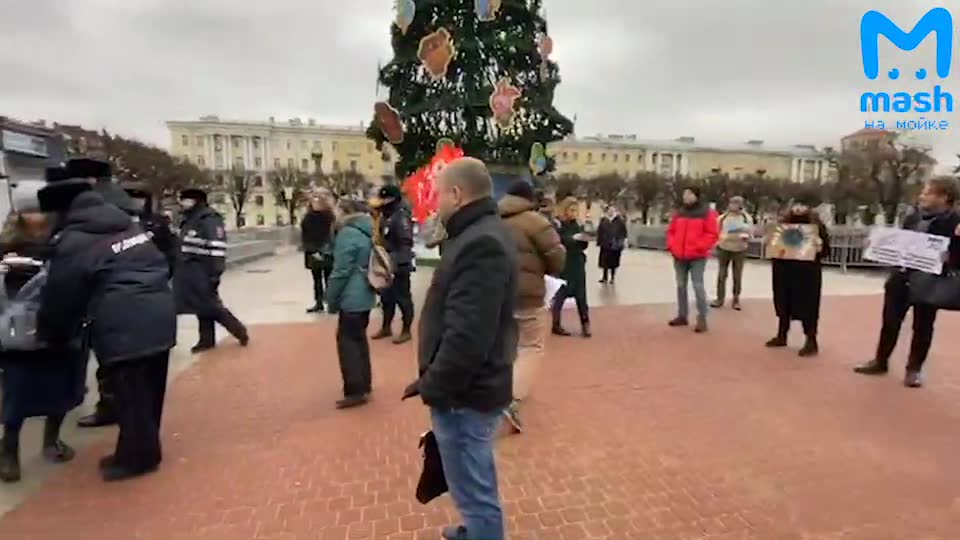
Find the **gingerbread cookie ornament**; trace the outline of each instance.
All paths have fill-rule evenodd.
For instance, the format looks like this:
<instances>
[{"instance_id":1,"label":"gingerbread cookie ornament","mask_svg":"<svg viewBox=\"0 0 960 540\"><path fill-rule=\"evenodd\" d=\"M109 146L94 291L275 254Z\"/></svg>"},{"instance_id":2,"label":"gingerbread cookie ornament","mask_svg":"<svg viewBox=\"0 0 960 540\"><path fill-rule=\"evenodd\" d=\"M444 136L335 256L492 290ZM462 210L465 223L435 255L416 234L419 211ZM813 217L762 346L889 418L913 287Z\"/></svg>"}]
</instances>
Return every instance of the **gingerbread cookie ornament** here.
<instances>
[{"instance_id":1,"label":"gingerbread cookie ornament","mask_svg":"<svg viewBox=\"0 0 960 540\"><path fill-rule=\"evenodd\" d=\"M420 42L418 52L418 57L423 64L429 74L436 80L442 79L446 76L447 70L455 54L455 49L452 43L451 34L443 27L423 37Z\"/></svg>"},{"instance_id":2,"label":"gingerbread cookie ornament","mask_svg":"<svg viewBox=\"0 0 960 540\"><path fill-rule=\"evenodd\" d=\"M521 96L521 92L516 86L512 85L509 79L503 77L497 84L489 99L489 105L496 123L502 128L507 128L512 124L515 113L515 104L517 99Z\"/></svg>"},{"instance_id":3,"label":"gingerbread cookie ornament","mask_svg":"<svg viewBox=\"0 0 960 540\"><path fill-rule=\"evenodd\" d=\"M404 126L397 110L387 103L382 101L375 103L374 107L375 117L379 127L385 138L392 144L399 144L403 142L404 138Z\"/></svg>"}]
</instances>

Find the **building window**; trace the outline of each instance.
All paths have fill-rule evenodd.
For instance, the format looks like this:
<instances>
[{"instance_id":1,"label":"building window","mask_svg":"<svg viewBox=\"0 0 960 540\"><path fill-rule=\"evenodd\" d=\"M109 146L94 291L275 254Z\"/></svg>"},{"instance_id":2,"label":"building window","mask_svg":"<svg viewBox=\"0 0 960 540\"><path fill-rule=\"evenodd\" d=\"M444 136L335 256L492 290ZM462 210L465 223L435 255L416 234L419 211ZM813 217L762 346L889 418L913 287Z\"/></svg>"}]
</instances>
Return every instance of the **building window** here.
<instances>
[{"instance_id":1,"label":"building window","mask_svg":"<svg viewBox=\"0 0 960 540\"><path fill-rule=\"evenodd\" d=\"M606 157L607 157L605 153L601 153L600 160L602 161L606 161Z\"/></svg>"},{"instance_id":2,"label":"building window","mask_svg":"<svg viewBox=\"0 0 960 540\"><path fill-rule=\"evenodd\" d=\"M259 149L260 143L260 138L258 137L254 137L252 140L252 145L254 149Z\"/></svg>"},{"instance_id":3,"label":"building window","mask_svg":"<svg viewBox=\"0 0 960 540\"><path fill-rule=\"evenodd\" d=\"M205 165L205 161L203 156L202 155L198 155L196 161L196 162L199 166L203 166Z\"/></svg>"},{"instance_id":4,"label":"building window","mask_svg":"<svg viewBox=\"0 0 960 540\"><path fill-rule=\"evenodd\" d=\"M196 145L199 147L203 147L204 145L204 137L201 136L197 136L196 139Z\"/></svg>"},{"instance_id":5,"label":"building window","mask_svg":"<svg viewBox=\"0 0 960 540\"><path fill-rule=\"evenodd\" d=\"M265 225L265 219L263 215L258 214L256 218L256 225L261 226Z\"/></svg>"},{"instance_id":6,"label":"building window","mask_svg":"<svg viewBox=\"0 0 960 540\"><path fill-rule=\"evenodd\" d=\"M280 158L274 158L274 169L280 169L281 167L281 162Z\"/></svg>"},{"instance_id":7,"label":"building window","mask_svg":"<svg viewBox=\"0 0 960 540\"><path fill-rule=\"evenodd\" d=\"M240 148L240 144L241 138L239 137L231 137L232 142L232 146L235 150Z\"/></svg>"},{"instance_id":8,"label":"building window","mask_svg":"<svg viewBox=\"0 0 960 540\"><path fill-rule=\"evenodd\" d=\"M588 152L586 155L586 161L589 163L591 163L593 159L593 157L592 152Z\"/></svg>"},{"instance_id":9,"label":"building window","mask_svg":"<svg viewBox=\"0 0 960 540\"><path fill-rule=\"evenodd\" d=\"M290 139L286 140L286 146L287 150L290 150L292 146L292 143Z\"/></svg>"},{"instance_id":10,"label":"building window","mask_svg":"<svg viewBox=\"0 0 960 540\"><path fill-rule=\"evenodd\" d=\"M295 168L295 162L294 158L288 158L287 164L288 168L293 169Z\"/></svg>"},{"instance_id":11,"label":"building window","mask_svg":"<svg viewBox=\"0 0 960 540\"><path fill-rule=\"evenodd\" d=\"M279 214L275 216L275 223L277 226L281 226L284 225L283 217Z\"/></svg>"},{"instance_id":12,"label":"building window","mask_svg":"<svg viewBox=\"0 0 960 540\"><path fill-rule=\"evenodd\" d=\"M332 167L334 172L339 172L340 170L340 165L338 160L333 160Z\"/></svg>"},{"instance_id":13,"label":"building window","mask_svg":"<svg viewBox=\"0 0 960 540\"><path fill-rule=\"evenodd\" d=\"M632 157L628 154L625 154L624 157L624 161L627 163L631 162L630 161L630 157Z\"/></svg>"},{"instance_id":14,"label":"building window","mask_svg":"<svg viewBox=\"0 0 960 540\"><path fill-rule=\"evenodd\" d=\"M305 158L304 157L301 161L301 169L305 171L309 170L309 160Z\"/></svg>"},{"instance_id":15,"label":"building window","mask_svg":"<svg viewBox=\"0 0 960 540\"><path fill-rule=\"evenodd\" d=\"M356 172L357 170L357 161L355 160L351 160L350 163L350 169L352 172Z\"/></svg>"},{"instance_id":16,"label":"building window","mask_svg":"<svg viewBox=\"0 0 960 540\"><path fill-rule=\"evenodd\" d=\"M223 186L224 184L224 180L223 176L219 174L215 176L215 182L217 186Z\"/></svg>"},{"instance_id":17,"label":"building window","mask_svg":"<svg viewBox=\"0 0 960 540\"><path fill-rule=\"evenodd\" d=\"M181 137L181 141L183 146L189 146L189 136L187 135L182 135Z\"/></svg>"},{"instance_id":18,"label":"building window","mask_svg":"<svg viewBox=\"0 0 960 540\"><path fill-rule=\"evenodd\" d=\"M262 187L263 185L263 178L259 175L254 178L253 186L258 187Z\"/></svg>"},{"instance_id":19,"label":"building window","mask_svg":"<svg viewBox=\"0 0 960 540\"><path fill-rule=\"evenodd\" d=\"M244 167L244 161L242 157L236 157L234 160L234 166L239 169L243 169Z\"/></svg>"},{"instance_id":20,"label":"building window","mask_svg":"<svg viewBox=\"0 0 960 540\"><path fill-rule=\"evenodd\" d=\"M565 150L562 154L562 156L563 160L567 160L568 156L568 154Z\"/></svg>"},{"instance_id":21,"label":"building window","mask_svg":"<svg viewBox=\"0 0 960 540\"><path fill-rule=\"evenodd\" d=\"M259 207L263 207L264 203L264 197L261 195L256 195L254 198L254 203Z\"/></svg>"},{"instance_id":22,"label":"building window","mask_svg":"<svg viewBox=\"0 0 960 540\"><path fill-rule=\"evenodd\" d=\"M218 154L215 159L216 159L216 168L219 169L223 169L224 167L224 160L223 156Z\"/></svg>"},{"instance_id":23,"label":"building window","mask_svg":"<svg viewBox=\"0 0 960 540\"><path fill-rule=\"evenodd\" d=\"M215 146L215 150L219 152L220 151L222 151L222 140L220 136L221 135L215 135L214 138Z\"/></svg>"},{"instance_id":24,"label":"building window","mask_svg":"<svg viewBox=\"0 0 960 540\"><path fill-rule=\"evenodd\" d=\"M257 156L254 160L255 166L257 169L261 169L262 167L262 158L258 157Z\"/></svg>"},{"instance_id":25,"label":"building window","mask_svg":"<svg viewBox=\"0 0 960 540\"><path fill-rule=\"evenodd\" d=\"M573 152L573 161L577 161L579 158L579 153L577 152Z\"/></svg>"},{"instance_id":26,"label":"building window","mask_svg":"<svg viewBox=\"0 0 960 540\"><path fill-rule=\"evenodd\" d=\"M618 154L612 154L612 160L615 164L618 160Z\"/></svg>"}]
</instances>

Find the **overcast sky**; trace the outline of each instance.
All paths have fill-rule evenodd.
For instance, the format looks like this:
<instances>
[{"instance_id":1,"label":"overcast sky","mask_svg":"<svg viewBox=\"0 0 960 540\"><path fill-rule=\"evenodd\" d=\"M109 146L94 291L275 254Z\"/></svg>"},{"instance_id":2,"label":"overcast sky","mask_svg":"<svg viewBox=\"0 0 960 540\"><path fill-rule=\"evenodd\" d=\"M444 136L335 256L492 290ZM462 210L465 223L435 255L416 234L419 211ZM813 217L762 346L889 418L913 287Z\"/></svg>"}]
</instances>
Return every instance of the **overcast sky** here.
<instances>
[{"instance_id":1,"label":"overcast sky","mask_svg":"<svg viewBox=\"0 0 960 540\"><path fill-rule=\"evenodd\" d=\"M0 0L0 115L101 127L167 147L166 119L194 119L206 113L237 119L313 117L321 122L358 124L371 118L377 62L391 59L388 29L394 15L392 0ZM908 30L930 8L952 2L921 0L633 0L545 0L547 15L563 80L557 95L557 106L570 117L577 116L577 134L635 133L644 138L672 138L688 135L703 141L732 143L761 138L771 144L837 145L841 136L862 127L865 117L859 110L859 93L872 89L930 88L934 81L915 82L910 70L922 66L934 71L932 38L913 53L903 53L881 39L881 74L899 61L906 74L899 86L865 80L859 48L859 21L866 10L877 9ZM950 114L942 116L958 126L948 132L924 136L941 159L952 164L960 147L960 117ZM954 71L943 87L960 97L960 49L954 53Z\"/></svg>"}]
</instances>

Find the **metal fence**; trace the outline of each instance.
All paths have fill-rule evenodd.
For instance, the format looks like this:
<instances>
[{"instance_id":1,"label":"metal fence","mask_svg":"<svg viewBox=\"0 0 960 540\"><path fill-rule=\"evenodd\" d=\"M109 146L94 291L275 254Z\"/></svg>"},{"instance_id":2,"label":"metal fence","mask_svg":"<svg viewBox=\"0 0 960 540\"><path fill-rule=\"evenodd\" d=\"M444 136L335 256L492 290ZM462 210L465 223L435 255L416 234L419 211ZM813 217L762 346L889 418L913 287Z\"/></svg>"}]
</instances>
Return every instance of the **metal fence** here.
<instances>
[{"instance_id":1,"label":"metal fence","mask_svg":"<svg viewBox=\"0 0 960 540\"><path fill-rule=\"evenodd\" d=\"M865 241L869 233L869 228L863 227L841 226L833 226L829 228L830 238L830 252L821 260L825 264L839 266L844 270L850 267L860 268L875 267L882 267L882 264L864 259L863 254ZM630 223L628 230L631 247L641 249L666 250L666 225L653 226L640 224L638 220ZM747 253L748 257L758 259L767 259L766 248L762 238L752 238L749 242Z\"/></svg>"},{"instance_id":2,"label":"metal fence","mask_svg":"<svg viewBox=\"0 0 960 540\"><path fill-rule=\"evenodd\" d=\"M287 227L277 227L273 228L263 228L234 230L228 233L227 264L230 267L254 261L263 258L275 255L278 249L284 246L299 244L299 228Z\"/></svg>"}]
</instances>

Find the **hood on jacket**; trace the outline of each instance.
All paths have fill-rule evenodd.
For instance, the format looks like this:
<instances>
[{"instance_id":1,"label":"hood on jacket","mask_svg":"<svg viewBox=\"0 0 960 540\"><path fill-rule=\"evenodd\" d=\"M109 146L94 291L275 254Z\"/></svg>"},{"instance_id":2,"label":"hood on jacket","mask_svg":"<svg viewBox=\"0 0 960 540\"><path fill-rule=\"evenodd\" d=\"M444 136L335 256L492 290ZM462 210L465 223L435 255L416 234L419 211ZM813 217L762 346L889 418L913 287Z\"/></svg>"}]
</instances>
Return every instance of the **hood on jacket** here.
<instances>
[{"instance_id":1,"label":"hood on jacket","mask_svg":"<svg viewBox=\"0 0 960 540\"><path fill-rule=\"evenodd\" d=\"M128 229L132 222L131 217L126 213L115 206L107 203L99 193L89 191L80 194L73 200L65 217L64 228L81 231L92 234L113 234L120 233Z\"/></svg>"},{"instance_id":2,"label":"hood on jacket","mask_svg":"<svg viewBox=\"0 0 960 540\"><path fill-rule=\"evenodd\" d=\"M534 202L528 200L518 196L509 194L503 196L498 203L499 214L504 218L516 215L528 211L534 211L536 206Z\"/></svg>"},{"instance_id":3,"label":"hood on jacket","mask_svg":"<svg viewBox=\"0 0 960 540\"><path fill-rule=\"evenodd\" d=\"M373 223L372 219L368 214L362 213L345 215L341 220L342 225L340 229L354 228L363 232L372 237L373 229Z\"/></svg>"}]
</instances>

